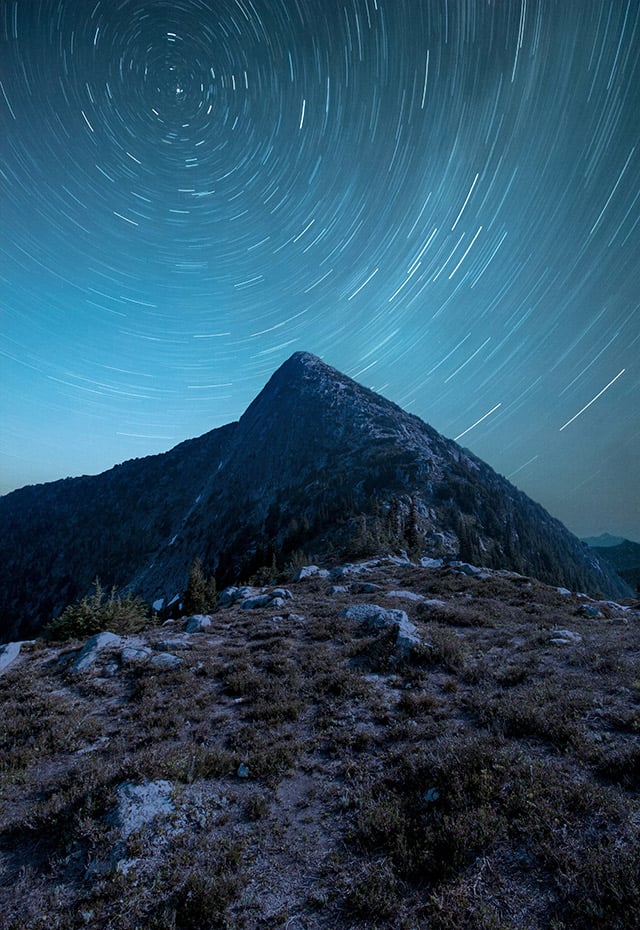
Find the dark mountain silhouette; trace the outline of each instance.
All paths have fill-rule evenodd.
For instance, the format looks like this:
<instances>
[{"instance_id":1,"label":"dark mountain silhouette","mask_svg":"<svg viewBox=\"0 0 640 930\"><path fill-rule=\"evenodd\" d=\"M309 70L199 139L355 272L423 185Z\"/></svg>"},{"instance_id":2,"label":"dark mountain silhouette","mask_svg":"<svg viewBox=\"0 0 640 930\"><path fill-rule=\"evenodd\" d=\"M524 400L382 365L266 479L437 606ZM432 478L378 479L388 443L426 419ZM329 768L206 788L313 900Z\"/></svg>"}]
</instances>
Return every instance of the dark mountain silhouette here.
<instances>
[{"instance_id":1,"label":"dark mountain silhouette","mask_svg":"<svg viewBox=\"0 0 640 930\"><path fill-rule=\"evenodd\" d=\"M72 601L86 593L97 575L105 587L115 585L139 592L148 600L169 602L184 589L190 565L197 556L222 585L275 562L281 567L300 550L317 558L348 557L400 548L512 570L589 593L625 596L631 592L619 577L558 521L476 457L402 409L306 353L296 353L279 368L239 421L181 444L165 454L129 461L97 476L70 479L17 490L0 499L0 641L29 636Z\"/></svg>"},{"instance_id":2,"label":"dark mountain silhouette","mask_svg":"<svg viewBox=\"0 0 640 930\"><path fill-rule=\"evenodd\" d=\"M602 560L606 560L623 579L634 588L640 591L640 544L631 540L623 539L619 543L613 544L608 543L597 546L591 545L591 549Z\"/></svg>"}]
</instances>

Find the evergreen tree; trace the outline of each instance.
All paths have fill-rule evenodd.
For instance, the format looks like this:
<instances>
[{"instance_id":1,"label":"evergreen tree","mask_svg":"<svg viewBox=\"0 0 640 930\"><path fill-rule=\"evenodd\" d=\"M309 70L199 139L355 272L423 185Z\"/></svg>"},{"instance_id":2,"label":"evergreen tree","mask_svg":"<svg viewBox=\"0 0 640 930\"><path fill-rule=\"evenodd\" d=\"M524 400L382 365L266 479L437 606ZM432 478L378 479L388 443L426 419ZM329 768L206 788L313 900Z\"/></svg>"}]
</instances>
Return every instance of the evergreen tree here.
<instances>
[{"instance_id":1,"label":"evergreen tree","mask_svg":"<svg viewBox=\"0 0 640 930\"><path fill-rule=\"evenodd\" d=\"M187 587L184 599L184 609L186 614L202 614L214 610L217 604L217 594L215 576L206 577L202 565L201 558L196 558L190 570Z\"/></svg>"},{"instance_id":2,"label":"evergreen tree","mask_svg":"<svg viewBox=\"0 0 640 930\"><path fill-rule=\"evenodd\" d=\"M408 522L405 534L406 540L411 553L418 554L422 540L418 524L418 511L415 497L412 497L411 500L408 518Z\"/></svg>"}]
</instances>

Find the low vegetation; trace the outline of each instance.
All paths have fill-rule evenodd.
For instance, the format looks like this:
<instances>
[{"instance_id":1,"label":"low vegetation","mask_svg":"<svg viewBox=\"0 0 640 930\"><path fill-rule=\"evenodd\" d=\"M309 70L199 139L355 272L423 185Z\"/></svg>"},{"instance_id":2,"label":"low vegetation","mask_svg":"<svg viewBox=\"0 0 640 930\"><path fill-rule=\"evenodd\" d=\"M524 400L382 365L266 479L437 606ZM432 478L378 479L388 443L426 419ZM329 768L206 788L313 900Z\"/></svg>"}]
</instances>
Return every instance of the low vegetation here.
<instances>
[{"instance_id":1,"label":"low vegetation","mask_svg":"<svg viewBox=\"0 0 640 930\"><path fill-rule=\"evenodd\" d=\"M294 597L284 607L241 610L239 603L216 610L205 633L185 634L183 621L155 627L130 600L99 590L63 613L54 637L28 645L0 679L0 869L0 909L6 930L192 930L285 928L315 930L633 930L639 926L640 655L639 612L600 605L603 618L592 620L581 613L582 602L529 579L497 573L472 578L446 567L430 570L385 563L366 574L367 592L342 579L344 590L328 593L330 581L314 577L288 585ZM171 648L181 662L167 668L108 649L82 676L72 670L80 639L119 622L126 644L145 644L157 656ZM406 610L423 640L419 648L397 650L394 628L373 631L342 616L352 603L374 603ZM165 805L146 811L122 800L128 789L160 795ZM421 602L408 600L395 590L423 596Z\"/></svg>"},{"instance_id":2,"label":"low vegetation","mask_svg":"<svg viewBox=\"0 0 640 930\"><path fill-rule=\"evenodd\" d=\"M143 599L129 593L121 594L113 587L108 593L103 589L100 579L96 577L93 587L93 592L65 608L60 616L50 621L44 630L44 639L58 641L85 638L105 630L120 634L137 632L151 625L151 611L148 605Z\"/></svg>"}]
</instances>

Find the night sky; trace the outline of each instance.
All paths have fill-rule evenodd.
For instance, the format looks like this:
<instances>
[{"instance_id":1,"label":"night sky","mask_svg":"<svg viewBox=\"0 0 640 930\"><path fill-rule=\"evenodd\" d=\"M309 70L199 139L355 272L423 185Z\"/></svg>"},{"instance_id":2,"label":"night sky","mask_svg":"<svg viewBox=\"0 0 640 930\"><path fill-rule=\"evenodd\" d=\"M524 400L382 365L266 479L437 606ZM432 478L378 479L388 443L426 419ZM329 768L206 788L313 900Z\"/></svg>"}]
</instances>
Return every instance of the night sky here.
<instances>
[{"instance_id":1,"label":"night sky","mask_svg":"<svg viewBox=\"0 0 640 930\"><path fill-rule=\"evenodd\" d=\"M606 531L640 540L640 1L625 0L0 0L0 491L70 475L97 473L123 460L158 452L237 418L273 372L295 350L308 350L459 440L581 535Z\"/></svg>"}]
</instances>

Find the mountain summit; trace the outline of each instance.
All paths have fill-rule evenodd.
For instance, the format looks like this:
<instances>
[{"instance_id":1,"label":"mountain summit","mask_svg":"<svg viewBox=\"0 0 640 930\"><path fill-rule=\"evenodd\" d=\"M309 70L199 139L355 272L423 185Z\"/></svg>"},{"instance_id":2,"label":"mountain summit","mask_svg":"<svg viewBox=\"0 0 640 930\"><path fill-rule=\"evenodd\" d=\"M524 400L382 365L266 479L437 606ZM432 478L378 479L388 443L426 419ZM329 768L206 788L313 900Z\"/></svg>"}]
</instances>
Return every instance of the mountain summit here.
<instances>
[{"instance_id":1,"label":"mountain summit","mask_svg":"<svg viewBox=\"0 0 640 930\"><path fill-rule=\"evenodd\" d=\"M283 566L303 553L314 558L355 557L393 549L509 569L585 592L622 596L631 592L620 578L543 509L480 460L420 420L308 353L297 351L275 373L238 421L183 443L165 454L129 461L102 474L23 488L0 498L0 641L27 636L88 590L97 575L105 586L125 587L165 606L185 588L189 566L198 556L221 584L245 577L263 566Z\"/></svg>"}]
</instances>

